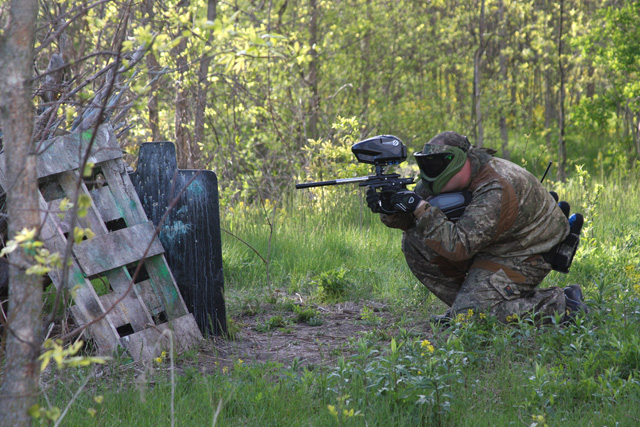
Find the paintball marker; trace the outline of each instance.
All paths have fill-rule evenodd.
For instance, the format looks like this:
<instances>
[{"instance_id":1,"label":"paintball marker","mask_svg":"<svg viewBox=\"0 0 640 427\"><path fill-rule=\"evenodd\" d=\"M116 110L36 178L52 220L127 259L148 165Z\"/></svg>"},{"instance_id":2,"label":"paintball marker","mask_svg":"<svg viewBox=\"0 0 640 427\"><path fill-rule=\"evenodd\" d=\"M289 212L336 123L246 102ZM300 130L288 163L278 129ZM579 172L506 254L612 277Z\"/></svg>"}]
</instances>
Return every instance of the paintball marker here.
<instances>
[{"instance_id":1,"label":"paintball marker","mask_svg":"<svg viewBox=\"0 0 640 427\"><path fill-rule=\"evenodd\" d=\"M407 148L399 138L391 135L380 135L358 142L352 146L352 151L359 162L374 165L376 173L370 176L339 179L334 180L296 184L296 189L354 183L372 188L393 187L404 189L409 185L414 183L414 178L404 178L397 174L384 174L384 167L399 164L405 161L407 156ZM438 207L445 213L450 220L455 221L462 215L471 198L471 192L464 192L460 193L447 193L427 199L429 205Z\"/></svg>"},{"instance_id":2,"label":"paintball marker","mask_svg":"<svg viewBox=\"0 0 640 427\"><path fill-rule=\"evenodd\" d=\"M405 187L415 181L411 178L401 178L399 174L384 174L384 167L401 163L405 161L407 156L407 149L400 139L390 135L381 135L364 140L353 145L352 150L359 162L369 164L375 165L376 174L364 177L347 178L335 180L296 184L297 189L304 188L355 183L359 183L360 186L368 186L374 188L390 186Z\"/></svg>"}]
</instances>

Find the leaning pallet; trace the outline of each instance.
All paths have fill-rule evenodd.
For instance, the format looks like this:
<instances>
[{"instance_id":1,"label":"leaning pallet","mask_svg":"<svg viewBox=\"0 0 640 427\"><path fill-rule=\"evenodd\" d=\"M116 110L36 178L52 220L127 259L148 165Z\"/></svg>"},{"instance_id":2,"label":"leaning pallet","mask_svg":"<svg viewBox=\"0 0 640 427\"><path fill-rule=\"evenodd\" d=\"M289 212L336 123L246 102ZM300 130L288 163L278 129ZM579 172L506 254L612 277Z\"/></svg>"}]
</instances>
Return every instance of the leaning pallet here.
<instances>
[{"instance_id":1,"label":"leaning pallet","mask_svg":"<svg viewBox=\"0 0 640 427\"><path fill-rule=\"evenodd\" d=\"M92 204L84 216L77 218L76 227L91 229L96 236L73 245L71 262L66 281L62 270L51 271L49 275L56 288L66 290L74 298L70 311L77 325L87 325L87 331L101 354L111 354L121 346L136 360L147 360L166 350L172 341L178 351L189 348L198 343L202 336L192 315L188 312L164 257L164 250L156 235L154 226L147 218L128 175L122 152L110 127L102 125L96 132L88 159L94 166L91 174L79 181L80 170L92 137L92 131L71 134L46 141L38 150L38 175L42 224L40 236L46 248L64 254L67 246L67 239L74 236L68 212L60 212L60 201L66 197L72 201L76 191L91 196ZM0 184L7 192L12 190L5 185L4 158L0 153Z\"/></svg>"}]
</instances>

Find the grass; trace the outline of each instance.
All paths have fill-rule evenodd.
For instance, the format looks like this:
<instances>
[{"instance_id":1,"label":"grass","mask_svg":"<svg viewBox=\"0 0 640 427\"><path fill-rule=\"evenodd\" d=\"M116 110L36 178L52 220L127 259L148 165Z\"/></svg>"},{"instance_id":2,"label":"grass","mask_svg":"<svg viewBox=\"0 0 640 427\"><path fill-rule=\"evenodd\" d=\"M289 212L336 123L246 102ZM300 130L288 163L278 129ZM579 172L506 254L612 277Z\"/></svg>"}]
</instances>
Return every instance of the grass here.
<instances>
[{"instance_id":1,"label":"grass","mask_svg":"<svg viewBox=\"0 0 640 427\"><path fill-rule=\"evenodd\" d=\"M523 425L532 426L637 425L640 421L640 213L640 193L634 173L594 180L580 170L566 184L553 187L575 210L584 213L587 221L581 246L569 275L552 272L543 286L583 285L592 312L574 326L537 328L524 322L508 327L478 315L461 317L452 328L434 331L433 337L419 337L409 331L382 341L366 334L350 342L355 356L339 360L335 366L312 369L271 363L261 364L236 361L232 368L203 376L184 356L176 362L182 368L174 385L170 382L166 360L143 378L134 375L134 368L115 362L110 367L115 373L90 382L66 414L64 425L171 425L188 426L214 424L228 426L261 425L355 425ZM321 301L328 296L318 288L332 289L331 298L351 300L368 299L386 303L399 319L410 309L426 318L443 308L410 273L400 251L401 231L388 229L363 208L360 190L340 188L319 190L325 195L314 200L308 191L288 195L282 204L263 207L227 206L223 211L223 226L257 250L268 263L263 262L250 247L230 235L223 235L223 254L228 308L232 316L272 298L275 289ZM51 405L64 408L89 370L76 370L46 393ZM264 327L281 327L277 312ZM313 314L298 311L299 321L309 320ZM373 313L363 313L363 321L376 321ZM175 387L174 411L171 407L171 387Z\"/></svg>"}]
</instances>

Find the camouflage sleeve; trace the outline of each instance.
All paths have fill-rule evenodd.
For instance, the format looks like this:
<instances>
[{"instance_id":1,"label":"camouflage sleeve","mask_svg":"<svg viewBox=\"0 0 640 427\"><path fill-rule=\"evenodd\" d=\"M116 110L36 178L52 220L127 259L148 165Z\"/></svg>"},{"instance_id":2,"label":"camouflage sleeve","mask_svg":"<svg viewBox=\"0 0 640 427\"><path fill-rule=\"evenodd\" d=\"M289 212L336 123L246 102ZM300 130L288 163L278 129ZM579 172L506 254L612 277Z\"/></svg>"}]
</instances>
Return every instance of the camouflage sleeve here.
<instances>
[{"instance_id":1,"label":"camouflage sleeve","mask_svg":"<svg viewBox=\"0 0 640 427\"><path fill-rule=\"evenodd\" d=\"M417 226L426 245L447 259L454 261L468 260L493 242L504 232L512 226L518 213L518 201L514 190L512 186L503 182L492 181L474 191L473 198L462 217L455 222L449 221L446 216L439 208L431 207L417 220Z\"/></svg>"},{"instance_id":2,"label":"camouflage sleeve","mask_svg":"<svg viewBox=\"0 0 640 427\"><path fill-rule=\"evenodd\" d=\"M410 228L415 224L416 217L411 213L406 213L401 212L390 215L384 214L380 214L380 218L383 223L388 227L393 228L397 228L405 231Z\"/></svg>"}]
</instances>

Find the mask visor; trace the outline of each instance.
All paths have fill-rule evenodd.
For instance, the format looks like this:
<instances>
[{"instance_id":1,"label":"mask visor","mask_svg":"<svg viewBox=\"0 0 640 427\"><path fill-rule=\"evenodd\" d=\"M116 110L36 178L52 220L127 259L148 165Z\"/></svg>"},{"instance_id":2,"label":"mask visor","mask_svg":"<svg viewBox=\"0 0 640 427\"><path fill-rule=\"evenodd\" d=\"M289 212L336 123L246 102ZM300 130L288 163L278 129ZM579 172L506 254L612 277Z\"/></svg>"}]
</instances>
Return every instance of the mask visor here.
<instances>
[{"instance_id":1,"label":"mask visor","mask_svg":"<svg viewBox=\"0 0 640 427\"><path fill-rule=\"evenodd\" d=\"M448 152L441 152L439 153L431 153L429 154L415 153L414 156L421 171L423 173L429 178L435 178L442 174L456 157L454 153Z\"/></svg>"}]
</instances>

